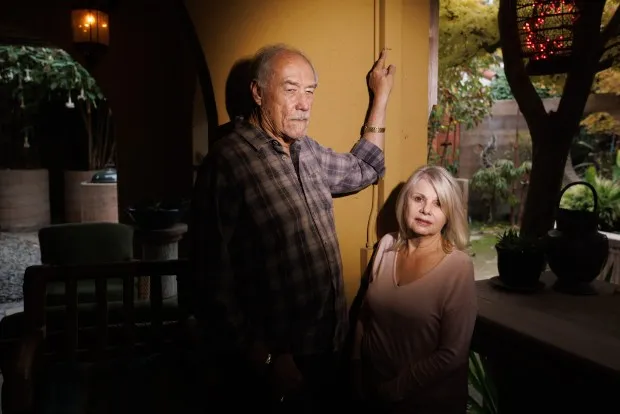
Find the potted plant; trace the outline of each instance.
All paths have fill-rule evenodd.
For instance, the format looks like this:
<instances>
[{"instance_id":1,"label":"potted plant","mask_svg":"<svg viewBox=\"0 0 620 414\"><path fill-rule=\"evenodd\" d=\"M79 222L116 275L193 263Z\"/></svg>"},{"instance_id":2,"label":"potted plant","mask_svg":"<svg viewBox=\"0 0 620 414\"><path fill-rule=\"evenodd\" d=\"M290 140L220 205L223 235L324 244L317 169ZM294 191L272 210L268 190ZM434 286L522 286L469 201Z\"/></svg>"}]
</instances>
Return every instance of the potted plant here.
<instances>
[{"instance_id":1,"label":"potted plant","mask_svg":"<svg viewBox=\"0 0 620 414\"><path fill-rule=\"evenodd\" d=\"M68 94L67 108L72 109L76 108L82 121L84 138L86 142L86 153L87 157L83 159L81 167L65 170L65 222L79 222L85 219L82 207L91 208L95 206L104 207L104 210L112 209L113 211L102 211L93 215L87 212L86 216L90 216L102 218L109 217L113 222L117 220L118 214L116 188L103 188L94 187L84 191L83 183L89 183L97 173L101 175L103 169L108 169L108 176L116 176L116 171L111 167L115 164L116 146L112 120L112 113L107 101L104 97L94 78L84 70L84 77L85 87Z\"/></svg>"},{"instance_id":2,"label":"potted plant","mask_svg":"<svg viewBox=\"0 0 620 414\"><path fill-rule=\"evenodd\" d=\"M46 47L13 45L0 45L0 80L1 96L6 97L0 106L4 115L0 129L0 167L4 167L0 172L0 200L12 200L12 206L19 206L19 210L5 206L0 206L0 212L8 211L7 219L0 218L0 224L8 228L39 227L50 222L49 192L49 173L39 159L42 154L42 145L50 133L45 126L39 124L43 109L60 102L70 109L75 107L74 100L92 103L103 98L97 84L87 71L66 52L62 49ZM20 221L13 223L6 222L7 220ZM22 216L28 220L21 220Z\"/></svg>"},{"instance_id":3,"label":"potted plant","mask_svg":"<svg viewBox=\"0 0 620 414\"><path fill-rule=\"evenodd\" d=\"M495 246L497 253L499 280L504 287L519 289L532 289L538 286L540 276L545 267L545 259L544 250L538 240L531 240L520 236L519 232L514 227L506 230L497 237L497 242Z\"/></svg>"},{"instance_id":4,"label":"potted plant","mask_svg":"<svg viewBox=\"0 0 620 414\"><path fill-rule=\"evenodd\" d=\"M86 141L88 160L84 165L88 167L83 170L75 170L65 171L65 220L69 222L76 222L85 221L86 218L107 221L118 221L117 193L116 182L117 175L115 167L116 143L114 135L112 114L107 101L99 96L92 95L85 98L78 97L77 107L83 122ZM103 184L107 185L90 185L90 183Z\"/></svg>"}]
</instances>

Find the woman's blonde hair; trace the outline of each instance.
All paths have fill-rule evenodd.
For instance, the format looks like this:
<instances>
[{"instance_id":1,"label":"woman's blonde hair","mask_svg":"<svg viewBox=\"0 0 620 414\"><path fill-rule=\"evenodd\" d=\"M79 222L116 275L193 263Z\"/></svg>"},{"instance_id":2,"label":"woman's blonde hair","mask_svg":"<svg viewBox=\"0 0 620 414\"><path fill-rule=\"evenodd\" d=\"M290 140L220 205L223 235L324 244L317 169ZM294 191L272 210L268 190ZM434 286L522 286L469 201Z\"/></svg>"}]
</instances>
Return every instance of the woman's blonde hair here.
<instances>
[{"instance_id":1,"label":"woman's blonde hair","mask_svg":"<svg viewBox=\"0 0 620 414\"><path fill-rule=\"evenodd\" d=\"M463 251L469 243L469 230L463 202L462 190L455 179L445 168L438 166L423 166L414 172L401 189L396 204L396 215L399 226L398 236L394 246L395 251L401 249L408 240L413 238L417 235L407 226L407 200L413 188L420 180L425 179L431 184L437 194L441 209L445 216L447 221L441 232L445 250L450 251L454 247Z\"/></svg>"}]
</instances>

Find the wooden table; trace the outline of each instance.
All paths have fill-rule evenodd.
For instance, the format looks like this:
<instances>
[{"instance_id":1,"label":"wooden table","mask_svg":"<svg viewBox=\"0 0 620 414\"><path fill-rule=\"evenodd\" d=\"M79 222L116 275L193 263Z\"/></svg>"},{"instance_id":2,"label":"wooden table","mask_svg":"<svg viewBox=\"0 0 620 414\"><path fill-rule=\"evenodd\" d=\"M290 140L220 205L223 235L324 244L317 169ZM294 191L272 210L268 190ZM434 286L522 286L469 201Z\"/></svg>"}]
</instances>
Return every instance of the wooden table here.
<instances>
[{"instance_id":1,"label":"wooden table","mask_svg":"<svg viewBox=\"0 0 620 414\"><path fill-rule=\"evenodd\" d=\"M554 412L597 412L593 405L615 404L614 410L600 412L620 412L620 399L616 396L620 391L620 292L616 292L616 286L600 281L591 283L600 294L593 296L574 296L555 292L551 287L557 278L550 272L542 274L541 280L546 284L544 289L532 294L521 294L498 290L487 280L477 282L479 313L471 349L488 357L492 367L492 374L497 383L502 412L535 412L547 410Z\"/></svg>"}]
</instances>

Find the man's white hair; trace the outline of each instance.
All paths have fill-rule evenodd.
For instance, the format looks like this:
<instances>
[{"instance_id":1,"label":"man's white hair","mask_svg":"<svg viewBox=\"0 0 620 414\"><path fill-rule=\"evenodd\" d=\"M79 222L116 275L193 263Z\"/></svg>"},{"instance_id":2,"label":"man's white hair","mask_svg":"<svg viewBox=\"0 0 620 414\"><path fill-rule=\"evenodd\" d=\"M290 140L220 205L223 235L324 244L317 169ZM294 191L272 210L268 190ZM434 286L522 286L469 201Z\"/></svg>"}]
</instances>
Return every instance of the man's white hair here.
<instances>
[{"instance_id":1,"label":"man's white hair","mask_svg":"<svg viewBox=\"0 0 620 414\"><path fill-rule=\"evenodd\" d=\"M266 86L272 74L272 65L274 58L283 53L291 53L300 56L305 60L306 60L312 69L315 77L315 80L318 84L318 75L311 61L304 53L297 49L284 44L276 44L263 47L256 53L252 60L251 71L251 79L256 82L261 89Z\"/></svg>"}]
</instances>

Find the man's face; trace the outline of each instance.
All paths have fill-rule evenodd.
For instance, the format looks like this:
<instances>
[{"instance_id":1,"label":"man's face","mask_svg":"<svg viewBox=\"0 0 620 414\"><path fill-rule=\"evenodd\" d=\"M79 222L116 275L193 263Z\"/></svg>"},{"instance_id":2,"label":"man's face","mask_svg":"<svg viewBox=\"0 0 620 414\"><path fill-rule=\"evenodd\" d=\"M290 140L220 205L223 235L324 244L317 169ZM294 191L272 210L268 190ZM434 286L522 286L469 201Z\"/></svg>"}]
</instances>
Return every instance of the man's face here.
<instances>
[{"instance_id":1,"label":"man's face","mask_svg":"<svg viewBox=\"0 0 620 414\"><path fill-rule=\"evenodd\" d=\"M256 84L251 85L254 99L260 107L265 128L275 136L285 139L299 139L306 136L315 90L317 86L314 72L310 64L302 57L296 54L288 52L283 52L272 59L271 65L272 73L265 85L261 90Z\"/></svg>"}]
</instances>

